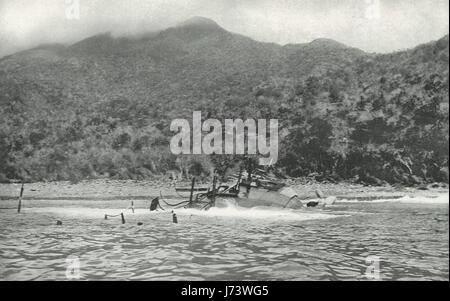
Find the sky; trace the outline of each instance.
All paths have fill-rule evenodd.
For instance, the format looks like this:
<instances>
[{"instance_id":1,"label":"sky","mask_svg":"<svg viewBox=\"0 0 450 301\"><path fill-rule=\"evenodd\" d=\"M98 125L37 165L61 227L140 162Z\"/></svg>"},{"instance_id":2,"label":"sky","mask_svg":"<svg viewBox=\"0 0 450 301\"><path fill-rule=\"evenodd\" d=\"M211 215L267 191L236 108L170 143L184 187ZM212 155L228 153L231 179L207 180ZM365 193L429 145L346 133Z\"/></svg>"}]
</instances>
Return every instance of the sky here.
<instances>
[{"instance_id":1,"label":"sky","mask_svg":"<svg viewBox=\"0 0 450 301\"><path fill-rule=\"evenodd\" d=\"M194 16L202 16L212 19L229 31L245 35L259 41L283 44L309 42L318 38L330 38L350 46L359 48L365 51L383 53L406 49L440 38L449 33L449 0L443 0L0 0L0 56L48 43L62 43L69 44L99 33L110 32L117 36L139 34L144 32L162 30Z\"/></svg>"}]
</instances>

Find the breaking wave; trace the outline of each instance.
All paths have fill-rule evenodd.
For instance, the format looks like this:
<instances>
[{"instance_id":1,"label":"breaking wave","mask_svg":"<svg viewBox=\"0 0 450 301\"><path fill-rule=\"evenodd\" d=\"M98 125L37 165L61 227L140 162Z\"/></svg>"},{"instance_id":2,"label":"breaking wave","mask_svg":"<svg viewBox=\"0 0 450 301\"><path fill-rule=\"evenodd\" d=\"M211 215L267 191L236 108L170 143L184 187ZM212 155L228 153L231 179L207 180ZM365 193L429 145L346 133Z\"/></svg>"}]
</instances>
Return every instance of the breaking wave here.
<instances>
[{"instance_id":1,"label":"breaking wave","mask_svg":"<svg viewBox=\"0 0 450 301\"><path fill-rule=\"evenodd\" d=\"M193 209L185 209L177 210L177 214L183 215L186 214L190 214L199 216L212 217L238 218L253 219L262 219L282 221L299 221L319 219L327 219L339 217L344 215L340 215L328 213L324 213L323 211L311 209L299 209L297 210L271 207L259 207L245 208L237 206L229 206L220 208L216 207L212 208L207 211L201 211Z\"/></svg>"},{"instance_id":2,"label":"breaking wave","mask_svg":"<svg viewBox=\"0 0 450 301\"><path fill-rule=\"evenodd\" d=\"M338 200L338 203L362 203L366 202L375 203L379 203L392 202L410 204L449 204L449 193L443 193L438 195L426 196L405 196L398 198L391 198L372 200L345 199Z\"/></svg>"},{"instance_id":3,"label":"breaking wave","mask_svg":"<svg viewBox=\"0 0 450 301\"><path fill-rule=\"evenodd\" d=\"M232 201L225 200L225 202L221 202L220 207L214 207L207 210L202 210L186 208L174 209L175 213L179 216L189 216L212 217L231 218L254 219L262 219L278 221L299 221L319 219L327 219L345 216L349 216L341 213L336 214L319 209L294 209L270 207L264 206L248 208L241 207L237 205ZM122 211L127 217L134 216L138 217L149 216L157 216L163 214L170 214L173 210L168 208L164 211L157 211L151 212L147 209L135 209L133 214L132 209L108 208L70 207L55 207L41 207L27 208L30 212L53 214L77 218L103 218L105 214L112 215L119 215Z\"/></svg>"}]
</instances>

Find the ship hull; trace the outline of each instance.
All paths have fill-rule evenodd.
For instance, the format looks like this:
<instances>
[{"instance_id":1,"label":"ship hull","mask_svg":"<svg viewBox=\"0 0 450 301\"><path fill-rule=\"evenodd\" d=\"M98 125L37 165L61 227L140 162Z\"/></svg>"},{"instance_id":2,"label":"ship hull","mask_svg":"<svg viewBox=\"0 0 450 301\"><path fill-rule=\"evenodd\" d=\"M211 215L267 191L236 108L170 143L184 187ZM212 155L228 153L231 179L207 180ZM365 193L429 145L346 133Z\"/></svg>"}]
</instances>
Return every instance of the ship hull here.
<instances>
[{"instance_id":1,"label":"ship hull","mask_svg":"<svg viewBox=\"0 0 450 301\"><path fill-rule=\"evenodd\" d=\"M226 207L230 205L230 202L240 207L244 207L248 208L262 206L297 209L303 206L302 202L299 198L295 190L288 186L281 185L264 187L253 182L251 186L247 183L243 182L238 186L230 186L224 185L219 187L214 197L207 188L200 188L194 189L193 202L188 205L192 208L196 207L204 208L205 204L209 200L211 206L222 207ZM177 188L177 194L189 193L190 188ZM196 200L201 200L201 202L195 201ZM202 196L198 198L201 194Z\"/></svg>"},{"instance_id":2,"label":"ship hull","mask_svg":"<svg viewBox=\"0 0 450 301\"><path fill-rule=\"evenodd\" d=\"M297 194L292 188L288 187L283 187L279 189L275 190L271 190L260 187L250 187L250 189L241 186L239 192L236 196L232 198L238 206L247 208L261 206L267 206L287 208L293 208L293 209L302 207L302 203L298 198ZM216 206L221 207L221 202L216 200ZM224 198L225 200L229 200L231 198Z\"/></svg>"}]
</instances>

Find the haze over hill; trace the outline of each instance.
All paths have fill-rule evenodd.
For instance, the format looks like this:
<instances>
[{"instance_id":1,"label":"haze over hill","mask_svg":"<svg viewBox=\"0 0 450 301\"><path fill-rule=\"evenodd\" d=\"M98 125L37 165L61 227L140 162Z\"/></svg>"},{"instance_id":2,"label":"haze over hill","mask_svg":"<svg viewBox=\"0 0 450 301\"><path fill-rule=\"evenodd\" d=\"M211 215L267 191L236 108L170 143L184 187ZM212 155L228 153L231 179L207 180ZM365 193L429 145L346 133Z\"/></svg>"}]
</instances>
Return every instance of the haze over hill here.
<instances>
[{"instance_id":1,"label":"haze over hill","mask_svg":"<svg viewBox=\"0 0 450 301\"><path fill-rule=\"evenodd\" d=\"M282 136L278 167L293 176L316 174L318 178L351 179L374 183L388 182L410 184L432 181L448 181L448 35L439 40L405 51L380 55L369 54L329 39L319 39L310 43L285 45L259 42L223 29L214 21L202 18L195 18L168 29L135 37L114 37L109 34L100 34L67 46L57 44L45 45L0 59L0 114L4 117L0 122L0 178L9 179L24 177L29 180L55 180L88 178L105 176L119 178L147 178L170 169L181 168L187 173L207 173L218 160L202 156L177 158L169 153L168 140L173 135L168 128L173 118L191 118L193 110L200 110L210 118L276 118L280 120Z\"/></svg>"},{"instance_id":2,"label":"haze over hill","mask_svg":"<svg viewBox=\"0 0 450 301\"><path fill-rule=\"evenodd\" d=\"M449 2L445 0L339 0L258 0L213 0L153 0L149 1L137 0L102 0L88 1L34 0L32 1L0 1L0 57L47 43L62 43L69 44L103 32L112 32L114 36L126 36L153 31L159 31L194 16L204 16L214 20L227 30L250 37L258 41L273 42L282 45L288 44L307 43L319 38L330 38L348 45L370 52L384 53L412 48L419 44L439 39L449 31ZM73 18L74 12L79 12L78 18Z\"/></svg>"}]
</instances>

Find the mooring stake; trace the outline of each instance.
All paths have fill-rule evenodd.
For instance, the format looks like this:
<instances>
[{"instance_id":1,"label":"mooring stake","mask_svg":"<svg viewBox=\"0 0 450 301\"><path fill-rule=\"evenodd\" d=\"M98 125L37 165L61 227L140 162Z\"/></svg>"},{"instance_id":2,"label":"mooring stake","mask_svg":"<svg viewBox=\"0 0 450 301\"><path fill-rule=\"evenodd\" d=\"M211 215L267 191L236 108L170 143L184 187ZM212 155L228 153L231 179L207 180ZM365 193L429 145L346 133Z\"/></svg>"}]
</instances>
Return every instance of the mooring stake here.
<instances>
[{"instance_id":1,"label":"mooring stake","mask_svg":"<svg viewBox=\"0 0 450 301\"><path fill-rule=\"evenodd\" d=\"M173 223L178 223L177 216L175 212L173 211L172 210Z\"/></svg>"},{"instance_id":2,"label":"mooring stake","mask_svg":"<svg viewBox=\"0 0 450 301\"><path fill-rule=\"evenodd\" d=\"M105 213L104 219L107 220L108 219L108 215L106 214Z\"/></svg>"},{"instance_id":3,"label":"mooring stake","mask_svg":"<svg viewBox=\"0 0 450 301\"><path fill-rule=\"evenodd\" d=\"M124 215L125 214L121 213L122 224L125 224L125 220Z\"/></svg>"},{"instance_id":4,"label":"mooring stake","mask_svg":"<svg viewBox=\"0 0 450 301\"><path fill-rule=\"evenodd\" d=\"M216 191L217 177L215 173L213 180L212 194L211 203L212 206L215 206L216 196Z\"/></svg>"},{"instance_id":5,"label":"mooring stake","mask_svg":"<svg viewBox=\"0 0 450 301\"><path fill-rule=\"evenodd\" d=\"M241 165L240 168L238 178L236 189L238 192L240 189L240 185L242 177L243 169Z\"/></svg>"},{"instance_id":6,"label":"mooring stake","mask_svg":"<svg viewBox=\"0 0 450 301\"><path fill-rule=\"evenodd\" d=\"M134 201L131 201L131 208L133 215L134 213Z\"/></svg>"},{"instance_id":7,"label":"mooring stake","mask_svg":"<svg viewBox=\"0 0 450 301\"><path fill-rule=\"evenodd\" d=\"M18 208L17 212L19 213L21 212L22 202L22 198L24 190L24 183L22 180L22 184L20 192L19 200L18 204Z\"/></svg>"},{"instance_id":8,"label":"mooring stake","mask_svg":"<svg viewBox=\"0 0 450 301\"><path fill-rule=\"evenodd\" d=\"M195 177L193 177L191 187L189 202L189 206L193 205L192 204L193 198L193 196L195 185L195 181L196 181Z\"/></svg>"}]
</instances>

